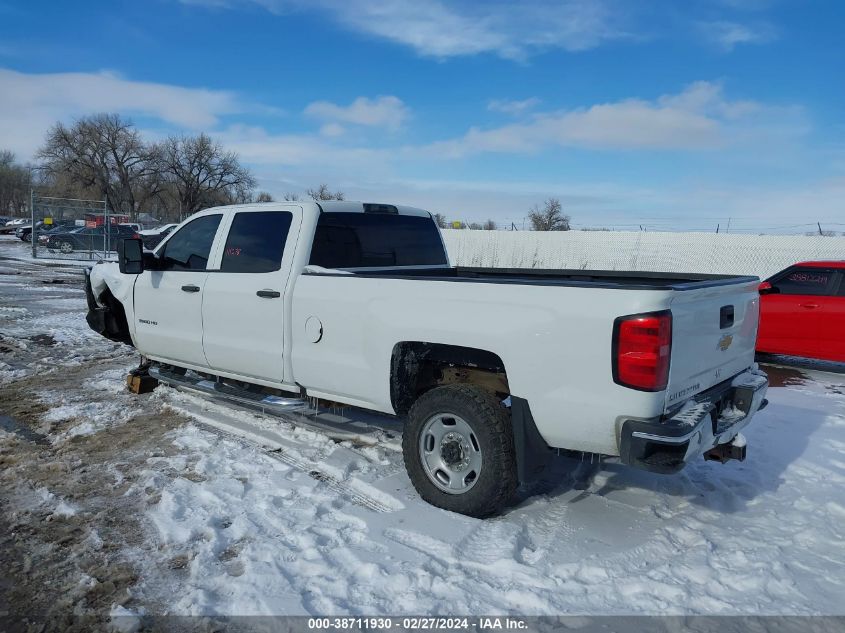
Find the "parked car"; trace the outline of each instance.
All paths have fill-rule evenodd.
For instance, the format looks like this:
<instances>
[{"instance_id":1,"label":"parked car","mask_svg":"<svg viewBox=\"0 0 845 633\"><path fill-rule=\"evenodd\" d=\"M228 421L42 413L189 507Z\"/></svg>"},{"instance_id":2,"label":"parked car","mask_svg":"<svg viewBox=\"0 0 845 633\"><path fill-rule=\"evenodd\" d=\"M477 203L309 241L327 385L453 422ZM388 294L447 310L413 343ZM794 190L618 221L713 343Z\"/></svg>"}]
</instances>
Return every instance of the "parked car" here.
<instances>
[{"instance_id":1,"label":"parked car","mask_svg":"<svg viewBox=\"0 0 845 633\"><path fill-rule=\"evenodd\" d=\"M26 225L18 225L14 232L15 236L24 241L31 241L32 226L30 223ZM44 223L40 221L36 223L36 230L40 230Z\"/></svg>"},{"instance_id":2,"label":"parked car","mask_svg":"<svg viewBox=\"0 0 845 633\"><path fill-rule=\"evenodd\" d=\"M39 243L42 235L52 232L63 231L68 231L75 227L75 220L59 220L49 224L40 221L36 223L36 233L39 237ZM17 228L15 232L16 237L26 242L31 242L32 238L32 224L27 224Z\"/></svg>"},{"instance_id":3,"label":"parked car","mask_svg":"<svg viewBox=\"0 0 845 633\"><path fill-rule=\"evenodd\" d=\"M426 211L402 206L345 202L301 203L213 208L199 213L182 223L154 253L144 252L140 240L122 241L117 262L93 265L86 279L90 327L109 338L129 343L151 362L151 377L279 413L307 406L307 398L319 398L407 418L402 442L407 473L421 497L436 506L474 516L486 516L508 503L519 484L534 480L557 449L612 456L632 466L663 473L677 472L692 458L744 459L746 442L739 432L765 403L768 380L753 362L759 301L757 277L577 270L524 270L451 267L435 220Z\"/></svg>"},{"instance_id":4,"label":"parked car","mask_svg":"<svg viewBox=\"0 0 845 633\"><path fill-rule=\"evenodd\" d=\"M29 223L31 221L27 218L17 218L15 219L8 220L0 226L0 234L10 234L14 233L17 228L21 225Z\"/></svg>"},{"instance_id":5,"label":"parked car","mask_svg":"<svg viewBox=\"0 0 845 633\"><path fill-rule=\"evenodd\" d=\"M66 231L61 231L54 233L49 233L46 244L47 248L52 251L57 251L66 254L76 251L116 251L119 240L131 238L138 238L138 234L131 227L113 226L107 231L105 226L97 227L82 227Z\"/></svg>"},{"instance_id":6,"label":"parked car","mask_svg":"<svg viewBox=\"0 0 845 633\"><path fill-rule=\"evenodd\" d=\"M61 220L49 225L45 225L36 231L39 244L47 245L46 244L51 235L62 233L70 232L76 229L85 227L79 225L76 220Z\"/></svg>"},{"instance_id":7,"label":"parked car","mask_svg":"<svg viewBox=\"0 0 845 633\"><path fill-rule=\"evenodd\" d=\"M154 250L163 239L173 231L179 224L167 224L151 229L139 231L140 236L143 242L144 247L150 250Z\"/></svg>"},{"instance_id":8,"label":"parked car","mask_svg":"<svg viewBox=\"0 0 845 633\"><path fill-rule=\"evenodd\" d=\"M761 306L760 325L757 343L757 352L788 355L840 362L845 362L845 260L839 261L811 261L798 263L774 275L760 284Z\"/></svg>"}]
</instances>

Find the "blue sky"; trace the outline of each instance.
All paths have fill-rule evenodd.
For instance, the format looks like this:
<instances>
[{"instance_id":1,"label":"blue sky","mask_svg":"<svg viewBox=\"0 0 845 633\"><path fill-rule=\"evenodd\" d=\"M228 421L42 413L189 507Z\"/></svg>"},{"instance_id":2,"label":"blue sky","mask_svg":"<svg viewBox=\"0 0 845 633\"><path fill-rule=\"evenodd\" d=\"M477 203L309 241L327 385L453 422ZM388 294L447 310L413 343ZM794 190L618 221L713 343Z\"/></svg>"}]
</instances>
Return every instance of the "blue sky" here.
<instances>
[{"instance_id":1,"label":"blue sky","mask_svg":"<svg viewBox=\"0 0 845 633\"><path fill-rule=\"evenodd\" d=\"M116 111L131 117L150 139L174 132L208 132L239 153L266 189L277 196L325 182L354 198L415 204L454 218L520 223L532 204L557 195L578 226L703 229L730 222L733 230L799 232L812 221L845 231L845 202L845 3L833 0L570 0L530 2L451 2L431 0L163 0L72 3L0 0L0 146L29 159L51 123L98 111Z\"/></svg>"}]
</instances>

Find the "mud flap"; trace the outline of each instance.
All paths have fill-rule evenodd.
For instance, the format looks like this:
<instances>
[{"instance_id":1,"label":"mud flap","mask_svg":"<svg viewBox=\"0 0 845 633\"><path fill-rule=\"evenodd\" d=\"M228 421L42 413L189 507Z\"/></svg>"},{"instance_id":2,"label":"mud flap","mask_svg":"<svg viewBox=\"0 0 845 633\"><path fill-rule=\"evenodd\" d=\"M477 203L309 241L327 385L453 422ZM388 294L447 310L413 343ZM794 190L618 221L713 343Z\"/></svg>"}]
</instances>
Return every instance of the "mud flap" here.
<instances>
[{"instance_id":1,"label":"mud flap","mask_svg":"<svg viewBox=\"0 0 845 633\"><path fill-rule=\"evenodd\" d=\"M554 454L552 450L541 436L534 421L527 400L517 397L511 396L511 419L514 437L514 447L516 455L518 479L521 485L536 481L542 474Z\"/></svg>"}]
</instances>

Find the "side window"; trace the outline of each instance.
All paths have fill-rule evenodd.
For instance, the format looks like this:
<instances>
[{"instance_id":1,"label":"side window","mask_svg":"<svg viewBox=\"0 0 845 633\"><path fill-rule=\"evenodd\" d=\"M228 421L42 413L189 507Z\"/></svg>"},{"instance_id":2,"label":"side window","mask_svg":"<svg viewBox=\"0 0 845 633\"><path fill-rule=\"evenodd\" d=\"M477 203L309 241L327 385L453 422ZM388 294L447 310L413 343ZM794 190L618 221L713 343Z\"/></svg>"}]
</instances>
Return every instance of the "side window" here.
<instances>
[{"instance_id":1,"label":"side window","mask_svg":"<svg viewBox=\"0 0 845 633\"><path fill-rule=\"evenodd\" d=\"M310 264L330 268L443 265L447 263L445 252L436 224L429 217L397 215L337 212L339 213L321 213L317 225L310 260Z\"/></svg>"},{"instance_id":2,"label":"side window","mask_svg":"<svg viewBox=\"0 0 845 633\"><path fill-rule=\"evenodd\" d=\"M261 273L279 270L285 245L292 220L291 212L269 211L267 212L240 212L235 214L227 239L222 258L221 271L226 272L253 273Z\"/></svg>"},{"instance_id":3,"label":"side window","mask_svg":"<svg viewBox=\"0 0 845 633\"><path fill-rule=\"evenodd\" d=\"M166 244L161 254L162 270L205 270L214 238L222 216L218 214L200 217L188 223L172 236Z\"/></svg>"},{"instance_id":4,"label":"side window","mask_svg":"<svg viewBox=\"0 0 845 633\"><path fill-rule=\"evenodd\" d=\"M835 271L817 268L798 268L791 271L773 283L779 294L788 295L831 295L836 277Z\"/></svg>"}]
</instances>

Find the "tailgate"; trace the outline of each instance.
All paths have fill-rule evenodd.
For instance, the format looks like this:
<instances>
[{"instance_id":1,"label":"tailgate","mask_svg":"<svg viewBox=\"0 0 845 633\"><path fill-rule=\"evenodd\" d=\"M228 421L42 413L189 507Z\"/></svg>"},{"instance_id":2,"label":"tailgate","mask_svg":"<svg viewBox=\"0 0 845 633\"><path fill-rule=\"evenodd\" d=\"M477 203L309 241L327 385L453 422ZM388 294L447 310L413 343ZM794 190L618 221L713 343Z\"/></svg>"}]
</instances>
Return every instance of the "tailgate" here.
<instances>
[{"instance_id":1,"label":"tailgate","mask_svg":"<svg viewBox=\"0 0 845 633\"><path fill-rule=\"evenodd\" d=\"M753 364L759 315L758 281L711 286L704 288L675 291L670 304L672 315L672 344L669 379L665 404L667 410L683 402L696 394L731 378Z\"/></svg>"}]
</instances>

